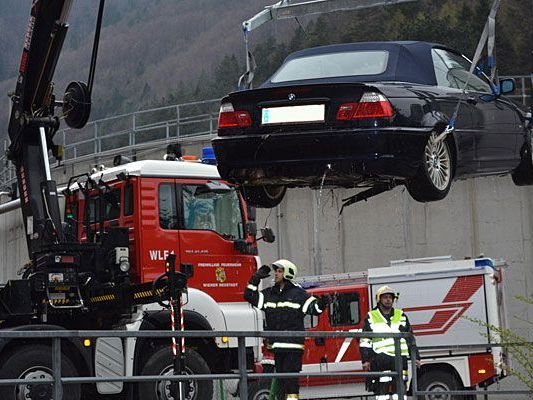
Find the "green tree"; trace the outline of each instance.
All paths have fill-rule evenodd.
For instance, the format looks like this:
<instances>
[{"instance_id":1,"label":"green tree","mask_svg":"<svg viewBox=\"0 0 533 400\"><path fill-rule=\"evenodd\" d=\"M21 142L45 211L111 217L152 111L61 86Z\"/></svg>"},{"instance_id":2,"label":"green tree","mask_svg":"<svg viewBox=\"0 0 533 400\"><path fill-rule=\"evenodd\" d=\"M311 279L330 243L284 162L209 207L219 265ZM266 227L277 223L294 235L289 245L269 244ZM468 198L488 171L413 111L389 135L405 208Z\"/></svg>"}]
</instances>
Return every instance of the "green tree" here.
<instances>
[{"instance_id":1,"label":"green tree","mask_svg":"<svg viewBox=\"0 0 533 400\"><path fill-rule=\"evenodd\" d=\"M520 381L524 383L529 390L533 390L533 343L524 337L507 328L492 325L476 319L465 318L482 326L488 328L490 334L482 334L489 339L493 343L501 343L502 347L506 348L511 358L511 362L517 364L517 367L512 364L508 367L509 374L517 377ZM529 306L533 306L533 297L516 296L516 298ZM525 319L519 316L514 317L527 325L531 331L533 328L533 323L530 319Z\"/></svg>"}]
</instances>

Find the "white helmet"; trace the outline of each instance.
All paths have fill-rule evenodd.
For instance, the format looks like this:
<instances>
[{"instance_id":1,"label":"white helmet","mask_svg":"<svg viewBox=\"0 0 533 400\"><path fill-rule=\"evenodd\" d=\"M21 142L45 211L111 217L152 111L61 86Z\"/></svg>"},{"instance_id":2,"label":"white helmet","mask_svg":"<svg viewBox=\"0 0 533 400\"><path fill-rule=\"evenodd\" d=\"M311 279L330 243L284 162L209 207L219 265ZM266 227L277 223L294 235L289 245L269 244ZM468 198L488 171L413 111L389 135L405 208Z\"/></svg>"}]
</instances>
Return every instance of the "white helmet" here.
<instances>
[{"instance_id":1,"label":"white helmet","mask_svg":"<svg viewBox=\"0 0 533 400\"><path fill-rule=\"evenodd\" d=\"M297 268L295 264L288 260L284 259L280 259L271 264L273 269L280 268L284 269L283 270L283 277L288 280L294 280L297 274Z\"/></svg>"},{"instance_id":2,"label":"white helmet","mask_svg":"<svg viewBox=\"0 0 533 400\"><path fill-rule=\"evenodd\" d=\"M392 294L395 299L398 299L399 295L399 293L395 291L392 287L386 285L379 288L376 293L376 301L379 302L381 296L385 294Z\"/></svg>"}]
</instances>

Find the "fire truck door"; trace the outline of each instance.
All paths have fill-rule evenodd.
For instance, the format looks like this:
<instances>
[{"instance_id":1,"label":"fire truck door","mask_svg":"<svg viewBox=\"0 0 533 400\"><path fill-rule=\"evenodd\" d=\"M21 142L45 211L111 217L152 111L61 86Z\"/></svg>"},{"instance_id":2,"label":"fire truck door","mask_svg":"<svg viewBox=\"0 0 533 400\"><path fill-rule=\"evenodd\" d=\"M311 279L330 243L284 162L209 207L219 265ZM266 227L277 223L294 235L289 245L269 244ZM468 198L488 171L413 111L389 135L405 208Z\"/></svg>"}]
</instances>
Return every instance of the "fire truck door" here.
<instances>
[{"instance_id":1,"label":"fire truck door","mask_svg":"<svg viewBox=\"0 0 533 400\"><path fill-rule=\"evenodd\" d=\"M335 288L335 293L331 295L331 288L312 291L313 295L330 294L332 301L327 309L319 318L310 316L306 317L308 331L357 331L362 328L366 301L364 295L356 288ZM362 369L360 359L359 349L357 340L353 338L310 338L306 339L304 359L304 370L315 372L325 371L334 372L340 372L357 371ZM309 381L309 385L332 385L353 383L363 381L359 378L346 378L325 377L323 378L314 378Z\"/></svg>"},{"instance_id":2,"label":"fire truck door","mask_svg":"<svg viewBox=\"0 0 533 400\"><path fill-rule=\"evenodd\" d=\"M178 203L182 206L180 211L181 227L179 235L180 245L180 259L182 263L193 263L194 273L193 278L189 280L190 285L201 289L209 293L217 302L243 302L243 294L247 281L255 269L255 258L249 254L243 254L235 249L235 240L244 239L244 214L240 197L234 188L224 185L226 189L214 188L207 181L203 182L186 180L179 180L177 186Z\"/></svg>"},{"instance_id":3,"label":"fire truck door","mask_svg":"<svg viewBox=\"0 0 533 400\"><path fill-rule=\"evenodd\" d=\"M142 248L142 266L139 270L143 282L151 281L164 272L166 259L169 254L179 254L179 239L178 208L175 179L143 178L140 187L141 208L139 206L139 216L142 228L140 231Z\"/></svg>"}]
</instances>

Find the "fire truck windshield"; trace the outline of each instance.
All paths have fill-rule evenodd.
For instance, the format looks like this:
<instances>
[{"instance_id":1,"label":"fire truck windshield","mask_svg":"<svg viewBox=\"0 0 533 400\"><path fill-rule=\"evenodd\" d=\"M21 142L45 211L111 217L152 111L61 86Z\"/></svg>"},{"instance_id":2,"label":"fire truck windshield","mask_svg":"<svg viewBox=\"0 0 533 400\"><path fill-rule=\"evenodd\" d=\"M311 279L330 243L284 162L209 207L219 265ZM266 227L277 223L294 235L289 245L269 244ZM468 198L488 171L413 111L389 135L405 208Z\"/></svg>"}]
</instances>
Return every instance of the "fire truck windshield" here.
<instances>
[{"instance_id":1,"label":"fire truck windshield","mask_svg":"<svg viewBox=\"0 0 533 400\"><path fill-rule=\"evenodd\" d=\"M211 230L215 231L225 238L233 240L238 239L243 239L242 234L243 216L237 191L233 188L229 188L225 191L213 191L208 185L182 185L182 197L184 229L205 230Z\"/></svg>"}]
</instances>

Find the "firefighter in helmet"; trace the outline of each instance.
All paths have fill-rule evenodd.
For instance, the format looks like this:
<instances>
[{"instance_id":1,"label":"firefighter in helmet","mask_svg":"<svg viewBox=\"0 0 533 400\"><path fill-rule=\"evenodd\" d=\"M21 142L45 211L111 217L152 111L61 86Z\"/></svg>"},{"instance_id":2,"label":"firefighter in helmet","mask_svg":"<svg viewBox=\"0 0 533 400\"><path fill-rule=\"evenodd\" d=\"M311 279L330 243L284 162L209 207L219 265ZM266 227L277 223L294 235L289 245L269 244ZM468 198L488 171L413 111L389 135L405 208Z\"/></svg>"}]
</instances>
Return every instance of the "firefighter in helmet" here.
<instances>
[{"instance_id":1,"label":"firefighter in helmet","mask_svg":"<svg viewBox=\"0 0 533 400\"><path fill-rule=\"evenodd\" d=\"M244 293L244 298L254 306L265 312L266 325L265 329L271 331L304 331L304 314L320 315L330 300L326 297L316 298L310 295L299 285L294 280L297 274L297 266L289 260L280 259L270 265L264 265L255 272L251 278ZM276 372L282 373L291 372L300 372L302 368L302 359L304 348L304 337L277 337L269 339L269 348L274 352L274 356ZM279 387L277 392L279 400L298 399L299 387L298 378L279 379ZM270 275L271 268L274 272L274 286L259 291L260 281Z\"/></svg>"},{"instance_id":2,"label":"firefighter in helmet","mask_svg":"<svg viewBox=\"0 0 533 400\"><path fill-rule=\"evenodd\" d=\"M399 294L389 286L381 286L376 293L377 306L368 312L363 327L363 332L386 333L412 332L410 323L405 313L400 309L393 307L394 301L398 299ZM393 338L361 338L359 343L362 362L364 371L395 371L395 347ZM395 381L392 377L372 377L367 380L367 389L375 393L378 400L398 398ZM404 386L407 379L407 360L410 348L416 353L417 367L420 367L419 355L414 336L406 340L400 339L403 370Z\"/></svg>"}]
</instances>

